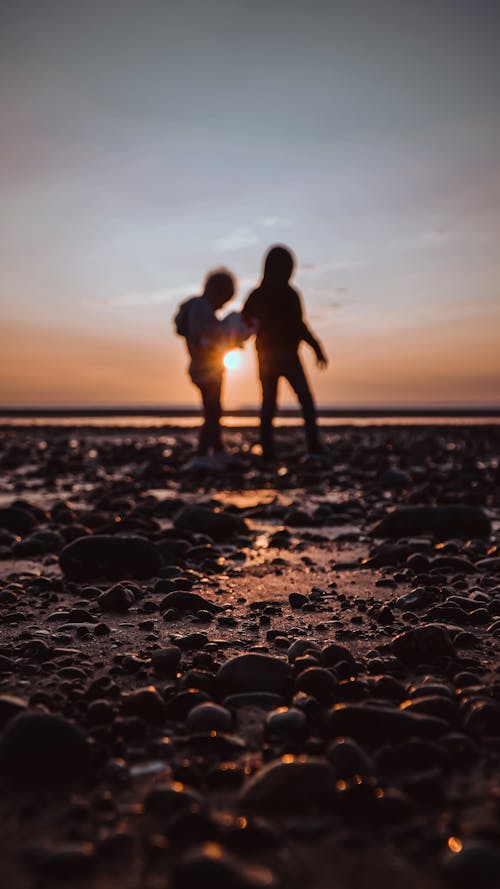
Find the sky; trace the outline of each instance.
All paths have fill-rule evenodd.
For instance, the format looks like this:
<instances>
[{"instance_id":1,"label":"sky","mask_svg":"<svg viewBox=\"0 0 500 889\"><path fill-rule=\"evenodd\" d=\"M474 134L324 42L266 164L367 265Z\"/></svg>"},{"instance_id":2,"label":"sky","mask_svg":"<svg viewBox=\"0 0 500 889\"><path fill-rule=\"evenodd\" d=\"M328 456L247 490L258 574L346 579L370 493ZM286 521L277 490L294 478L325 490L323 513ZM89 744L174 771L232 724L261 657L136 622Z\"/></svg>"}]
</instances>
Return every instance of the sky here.
<instances>
[{"instance_id":1,"label":"sky","mask_svg":"<svg viewBox=\"0 0 500 889\"><path fill-rule=\"evenodd\" d=\"M191 0L0 0L0 405L194 405L198 396L187 378L184 342L173 334L172 317L179 302L199 292L206 270L224 264L239 278L235 309L259 280L263 254L272 243L287 243L297 255L296 284L302 293L306 314L331 359L327 372L317 371L307 346L300 347L320 405L500 405L500 273L497 253L500 217L500 5L493 0ZM227 372L226 405L256 405L259 395L253 344L248 343L240 367ZM294 402L283 383L282 403Z\"/></svg>"}]
</instances>

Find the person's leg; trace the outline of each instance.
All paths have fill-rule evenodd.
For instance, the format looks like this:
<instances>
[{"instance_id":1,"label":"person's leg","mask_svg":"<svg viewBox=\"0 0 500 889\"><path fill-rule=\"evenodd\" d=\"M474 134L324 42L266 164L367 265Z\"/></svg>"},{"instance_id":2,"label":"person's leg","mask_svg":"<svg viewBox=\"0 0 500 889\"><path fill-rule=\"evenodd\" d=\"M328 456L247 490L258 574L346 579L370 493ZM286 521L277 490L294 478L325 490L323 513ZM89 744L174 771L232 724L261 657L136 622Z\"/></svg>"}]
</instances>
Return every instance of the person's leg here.
<instances>
[{"instance_id":1,"label":"person's leg","mask_svg":"<svg viewBox=\"0 0 500 889\"><path fill-rule=\"evenodd\" d=\"M210 442L210 427L209 423L210 401L210 394L206 385L198 383L195 384L200 391L202 401L203 419L203 423L201 427L200 426L197 454L197 456L206 456L208 453Z\"/></svg>"},{"instance_id":2,"label":"person's leg","mask_svg":"<svg viewBox=\"0 0 500 889\"><path fill-rule=\"evenodd\" d=\"M264 457L272 459L274 455L273 426L273 420L276 412L277 404L277 394L279 375L275 370L265 366L261 363L259 368L262 391L261 424L261 443Z\"/></svg>"},{"instance_id":3,"label":"person's leg","mask_svg":"<svg viewBox=\"0 0 500 889\"><path fill-rule=\"evenodd\" d=\"M321 452L321 447L317 423L316 410L312 394L302 364L298 355L287 363L286 371L283 374L288 381L297 396L302 409L308 448L309 452Z\"/></svg>"},{"instance_id":4,"label":"person's leg","mask_svg":"<svg viewBox=\"0 0 500 889\"><path fill-rule=\"evenodd\" d=\"M224 449L221 437L220 417L222 413L221 400L222 376L221 377L197 383L201 393L202 399L204 418L204 423L200 431L198 456L206 456L211 448L216 453L221 453Z\"/></svg>"},{"instance_id":5,"label":"person's leg","mask_svg":"<svg viewBox=\"0 0 500 889\"><path fill-rule=\"evenodd\" d=\"M208 390L208 394L206 407L207 423L207 429L209 444L212 448L214 453L220 453L224 451L224 447L222 442L220 420L222 413L221 401L222 377L210 383Z\"/></svg>"}]
</instances>

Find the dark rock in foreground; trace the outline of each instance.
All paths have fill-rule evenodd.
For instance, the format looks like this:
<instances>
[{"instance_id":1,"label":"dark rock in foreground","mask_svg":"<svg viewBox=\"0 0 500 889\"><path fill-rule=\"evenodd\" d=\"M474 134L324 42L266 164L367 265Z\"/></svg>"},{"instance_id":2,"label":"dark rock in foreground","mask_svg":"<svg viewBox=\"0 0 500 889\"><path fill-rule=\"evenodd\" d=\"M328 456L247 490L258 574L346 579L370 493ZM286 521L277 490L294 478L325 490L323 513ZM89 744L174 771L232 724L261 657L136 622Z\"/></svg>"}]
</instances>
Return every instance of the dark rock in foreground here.
<instances>
[{"instance_id":1,"label":"dark rock in foreground","mask_svg":"<svg viewBox=\"0 0 500 889\"><path fill-rule=\"evenodd\" d=\"M144 537L132 535L93 535L79 538L67 545L60 554L60 566L67 578L74 580L86 580L100 577L114 579L129 577L140 579L151 577L157 574L162 564L161 556L152 543Z\"/></svg>"},{"instance_id":2,"label":"dark rock in foreground","mask_svg":"<svg viewBox=\"0 0 500 889\"><path fill-rule=\"evenodd\" d=\"M385 517L371 529L371 534L375 537L382 537L399 538L422 534L431 534L441 539L449 539L455 537L488 537L491 532L491 521L484 511L480 507L461 505L454 506L419 506L399 507Z\"/></svg>"},{"instance_id":3,"label":"dark rock in foreground","mask_svg":"<svg viewBox=\"0 0 500 889\"><path fill-rule=\"evenodd\" d=\"M326 803L331 803L335 789L336 778L334 770L328 761L317 758L287 756L282 760L271 763L263 768L247 783L242 792L243 802L251 806L262 809L279 810L302 810L304 806Z\"/></svg>"},{"instance_id":4,"label":"dark rock in foreground","mask_svg":"<svg viewBox=\"0 0 500 889\"><path fill-rule=\"evenodd\" d=\"M22 713L10 720L0 739L0 772L7 777L47 780L65 779L84 774L88 770L90 749L85 735L78 727L61 716L32 711Z\"/></svg>"}]
</instances>

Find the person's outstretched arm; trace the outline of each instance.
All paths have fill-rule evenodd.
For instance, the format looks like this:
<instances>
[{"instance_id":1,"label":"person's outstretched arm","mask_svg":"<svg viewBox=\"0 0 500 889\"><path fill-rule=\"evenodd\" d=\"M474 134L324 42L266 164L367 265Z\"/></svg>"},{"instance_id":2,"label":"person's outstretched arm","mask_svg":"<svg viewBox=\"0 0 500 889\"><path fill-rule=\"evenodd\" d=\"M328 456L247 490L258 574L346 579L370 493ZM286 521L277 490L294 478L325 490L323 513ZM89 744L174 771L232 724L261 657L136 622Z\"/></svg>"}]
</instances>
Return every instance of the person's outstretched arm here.
<instances>
[{"instance_id":1,"label":"person's outstretched arm","mask_svg":"<svg viewBox=\"0 0 500 889\"><path fill-rule=\"evenodd\" d=\"M319 340L317 339L304 321L302 321L302 340L308 344L313 349L315 353L318 366L322 369L326 368L328 364L328 359Z\"/></svg>"},{"instance_id":2,"label":"person's outstretched arm","mask_svg":"<svg viewBox=\"0 0 500 889\"><path fill-rule=\"evenodd\" d=\"M298 293L295 291L295 310L297 314L297 319L299 326L300 339L305 342L312 348L315 353L318 366L322 369L327 368L328 360L322 346L318 339L314 335L303 319L302 301Z\"/></svg>"}]
</instances>

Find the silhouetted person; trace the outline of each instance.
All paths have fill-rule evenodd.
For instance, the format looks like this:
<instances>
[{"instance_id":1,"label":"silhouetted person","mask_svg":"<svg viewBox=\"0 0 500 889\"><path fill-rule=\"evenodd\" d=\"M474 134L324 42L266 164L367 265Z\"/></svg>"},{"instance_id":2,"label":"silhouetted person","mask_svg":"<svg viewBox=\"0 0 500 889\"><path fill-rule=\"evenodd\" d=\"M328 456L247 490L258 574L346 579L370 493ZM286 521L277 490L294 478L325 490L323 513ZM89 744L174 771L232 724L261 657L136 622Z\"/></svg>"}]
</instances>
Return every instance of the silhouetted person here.
<instances>
[{"instance_id":1,"label":"silhouetted person","mask_svg":"<svg viewBox=\"0 0 500 889\"><path fill-rule=\"evenodd\" d=\"M216 312L233 297L235 290L235 282L233 276L225 269L217 269L206 276L203 294L189 299L181 305L175 319L176 330L179 335L184 336L190 357L189 374L194 385L199 389L201 394L204 422L200 431L197 455L190 468L208 468L211 464L206 458L211 451L216 458L224 452L221 434L220 419L222 411L221 404L221 392L224 370L223 358L226 351L232 347L222 321L217 318Z\"/></svg>"},{"instance_id":2,"label":"silhouetted person","mask_svg":"<svg viewBox=\"0 0 500 889\"><path fill-rule=\"evenodd\" d=\"M321 453L314 402L298 351L301 341L308 343L315 352L318 364L322 368L326 367L327 361L321 345L303 321L301 301L298 292L290 286L289 282L294 270L295 261L291 251L282 246L273 246L265 257L263 277L260 286L249 295L242 311L244 317L251 323L254 319L258 324L256 343L262 392L261 429L261 441L264 459L275 459L273 436L273 421L277 407L277 391L280 377L287 379L298 398L303 412L309 455Z\"/></svg>"}]
</instances>

